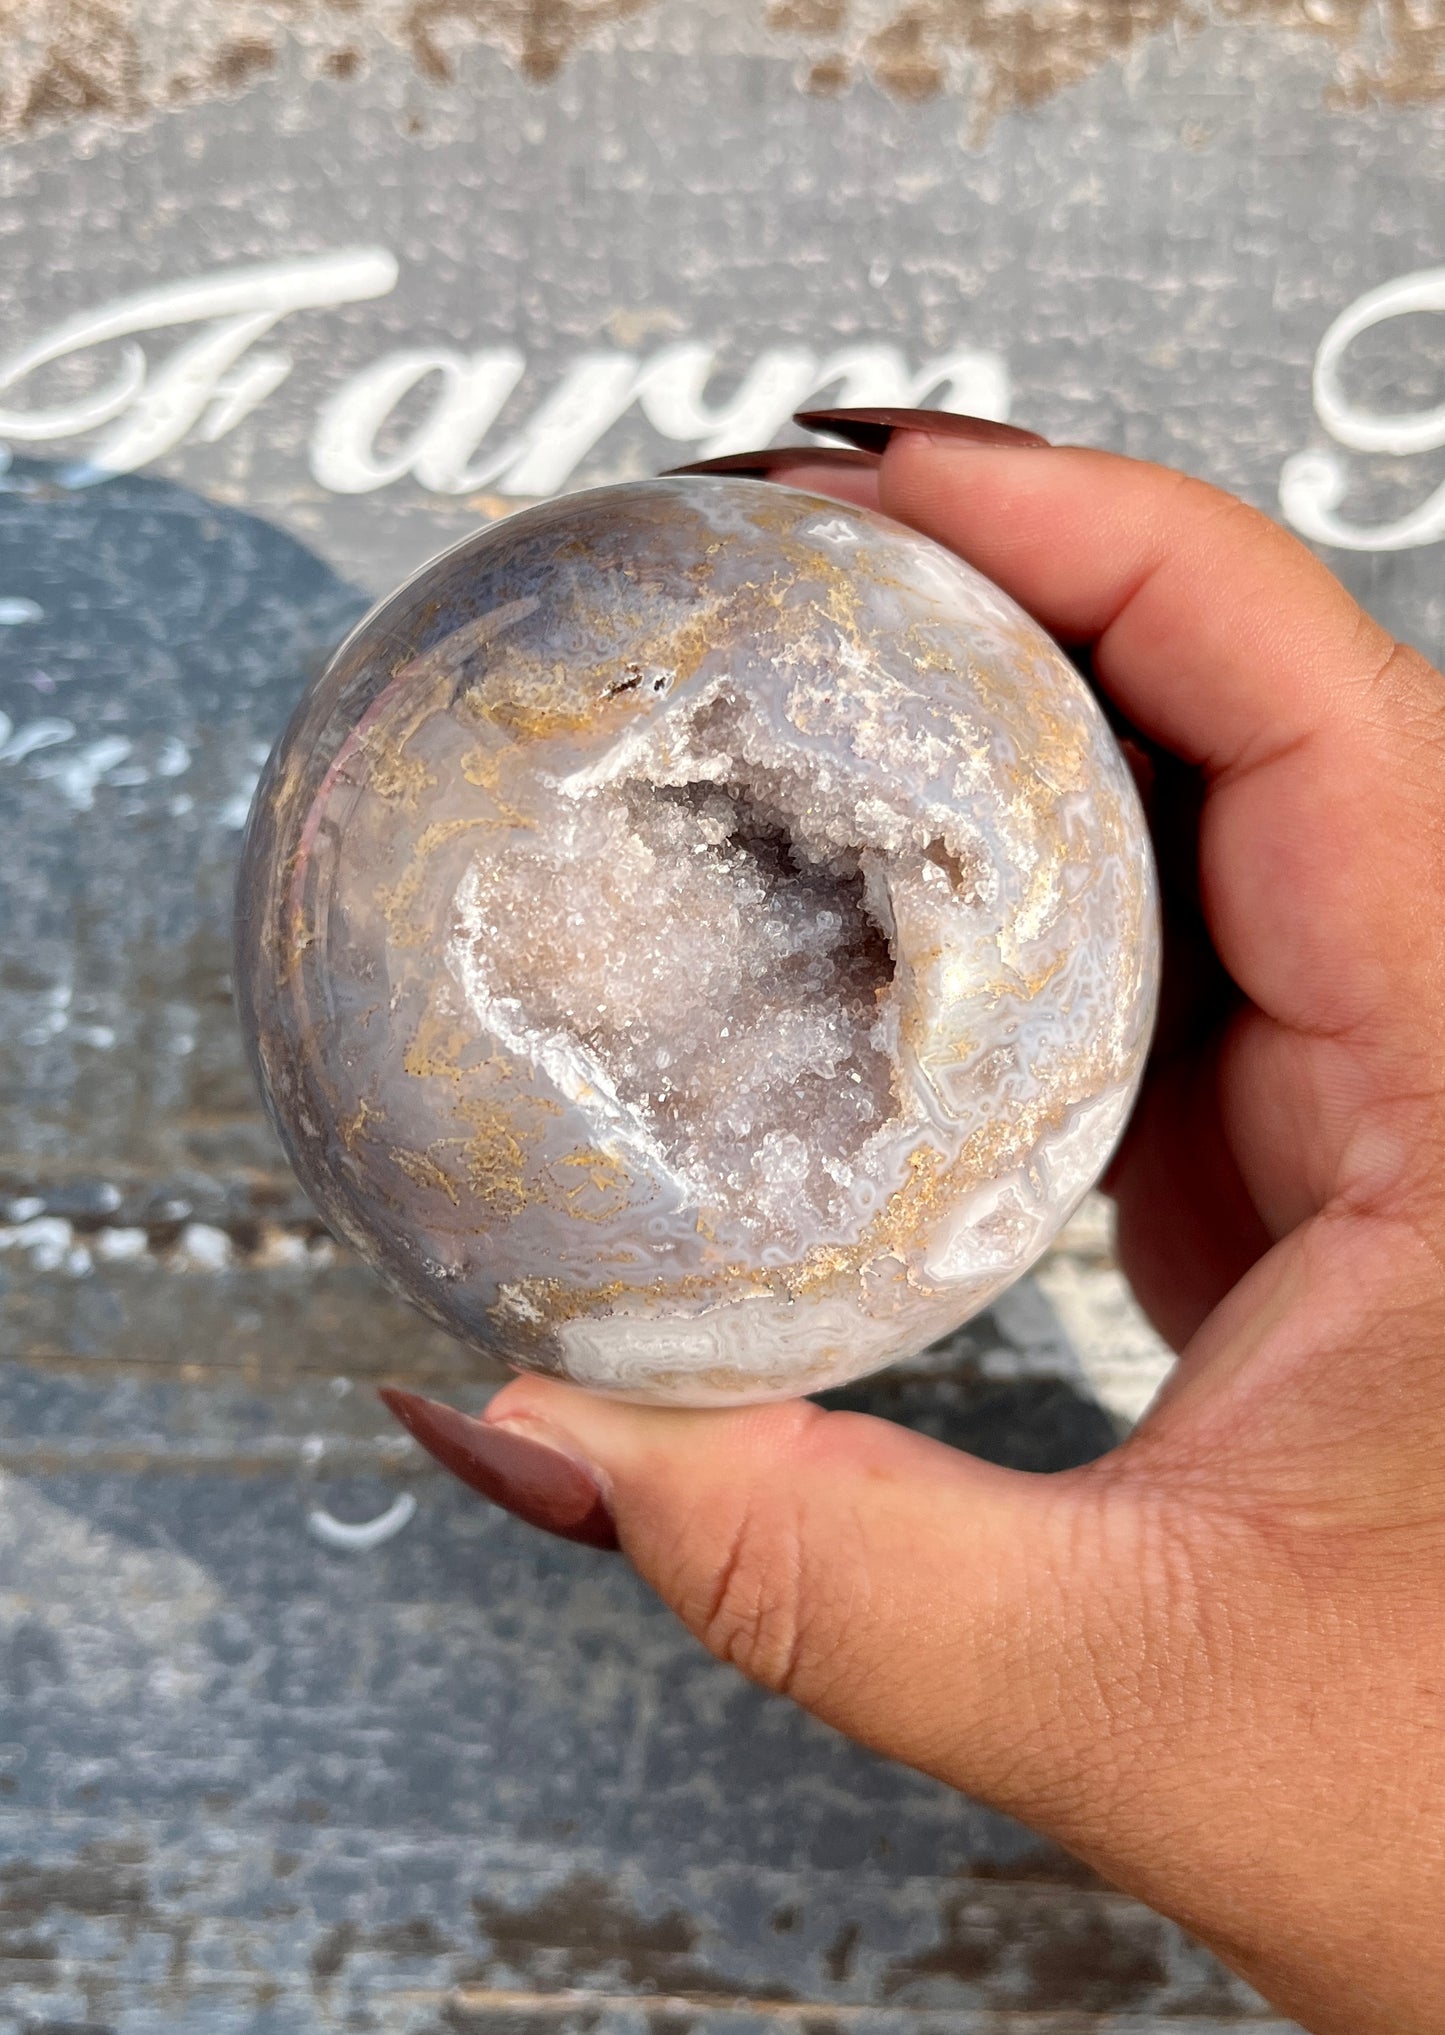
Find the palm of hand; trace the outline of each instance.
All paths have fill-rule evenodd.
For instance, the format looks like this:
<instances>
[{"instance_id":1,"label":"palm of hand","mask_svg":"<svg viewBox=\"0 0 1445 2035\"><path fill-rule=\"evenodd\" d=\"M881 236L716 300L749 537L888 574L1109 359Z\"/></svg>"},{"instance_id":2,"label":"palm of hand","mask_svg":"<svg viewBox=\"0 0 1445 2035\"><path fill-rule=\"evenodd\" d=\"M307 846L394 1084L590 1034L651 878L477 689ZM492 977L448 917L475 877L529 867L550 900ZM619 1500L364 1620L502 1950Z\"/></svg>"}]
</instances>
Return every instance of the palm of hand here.
<instances>
[{"instance_id":1,"label":"palm of hand","mask_svg":"<svg viewBox=\"0 0 1445 2035\"><path fill-rule=\"evenodd\" d=\"M1182 477L1085 451L963 447L916 429L892 440L880 471L824 480L958 548L1068 643L1089 646L1098 684L1155 753L1152 802L1167 902L1166 988L1159 1043L1134 1125L1112 1173L1125 1270L1182 1361L1154 1409L1122 1448L1086 1470L1040 1480L999 1471L881 1423L801 1405L692 1416L617 1406L535 1378L508 1386L486 1418L591 1465L634 1563L714 1651L854 1736L1021 1816L1191 1927L1320 2035L1438 2035L1445 2022L1445 1612L1445 914L1445 680L1368 621L1323 567L1261 515Z\"/></svg>"}]
</instances>

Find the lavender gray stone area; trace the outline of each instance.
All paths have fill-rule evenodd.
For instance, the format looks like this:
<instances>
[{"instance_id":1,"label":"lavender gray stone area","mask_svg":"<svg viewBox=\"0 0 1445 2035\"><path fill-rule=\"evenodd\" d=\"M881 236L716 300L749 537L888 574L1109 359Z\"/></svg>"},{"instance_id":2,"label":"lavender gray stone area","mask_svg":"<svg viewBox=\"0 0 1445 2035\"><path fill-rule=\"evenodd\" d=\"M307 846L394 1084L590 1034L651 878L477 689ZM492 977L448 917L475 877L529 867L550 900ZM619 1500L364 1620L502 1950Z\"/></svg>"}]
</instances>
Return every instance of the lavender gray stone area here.
<instances>
[{"instance_id":1,"label":"lavender gray stone area","mask_svg":"<svg viewBox=\"0 0 1445 2035\"><path fill-rule=\"evenodd\" d=\"M693 477L601 489L519 515L448 552L371 615L307 697L262 777L243 859L238 909L242 1008L267 1099L299 1173L331 1225L441 1325L511 1362L615 1393L687 1404L737 1404L835 1386L923 1348L987 1305L1038 1258L1103 1169L1129 1113L1150 1035L1158 982L1158 902L1147 829L1127 765L1092 695L1062 653L1011 600L941 546L869 512L755 481Z\"/></svg>"}]
</instances>

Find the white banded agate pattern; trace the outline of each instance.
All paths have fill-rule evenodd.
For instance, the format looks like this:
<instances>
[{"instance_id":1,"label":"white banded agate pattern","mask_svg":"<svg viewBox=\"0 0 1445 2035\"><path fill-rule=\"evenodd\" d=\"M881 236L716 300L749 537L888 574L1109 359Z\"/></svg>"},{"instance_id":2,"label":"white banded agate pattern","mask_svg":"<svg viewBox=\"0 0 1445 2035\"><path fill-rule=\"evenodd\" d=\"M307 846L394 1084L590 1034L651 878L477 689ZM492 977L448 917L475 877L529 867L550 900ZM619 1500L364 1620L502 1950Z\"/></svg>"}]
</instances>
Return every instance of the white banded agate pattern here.
<instances>
[{"instance_id":1,"label":"white banded agate pattern","mask_svg":"<svg viewBox=\"0 0 1445 2035\"><path fill-rule=\"evenodd\" d=\"M1037 1258L1106 1164L1132 1104L1152 1023L1159 964L1158 906L1148 837L1129 771L1090 692L1056 646L999 590L935 544L878 516L763 482L697 476L603 489L515 514L436 560L362 624L302 703L259 788L244 851L239 914L240 989L249 1039L270 1110L301 1178L331 1224L444 1328L514 1364L635 1398L700 1406L787 1397L840 1383L916 1350L982 1308Z\"/></svg>"}]
</instances>

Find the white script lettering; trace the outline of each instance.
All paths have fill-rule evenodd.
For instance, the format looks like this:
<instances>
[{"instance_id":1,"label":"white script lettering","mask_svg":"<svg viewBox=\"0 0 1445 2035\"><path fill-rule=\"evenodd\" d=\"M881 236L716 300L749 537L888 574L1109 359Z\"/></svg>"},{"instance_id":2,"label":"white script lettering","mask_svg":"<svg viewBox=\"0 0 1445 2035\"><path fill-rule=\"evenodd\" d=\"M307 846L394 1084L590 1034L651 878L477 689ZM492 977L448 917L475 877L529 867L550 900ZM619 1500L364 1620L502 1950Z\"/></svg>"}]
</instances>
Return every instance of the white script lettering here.
<instances>
[{"instance_id":1,"label":"white script lettering","mask_svg":"<svg viewBox=\"0 0 1445 2035\"><path fill-rule=\"evenodd\" d=\"M283 381L292 363L284 354L263 352L240 364L245 351L287 312L364 300L390 292L399 274L395 258L384 249L360 248L282 263L249 266L141 292L67 320L42 339L0 365L0 397L42 367L115 340L125 340L120 368L102 388L67 404L29 410L0 407L0 435L25 443L63 439L116 423L68 478L76 482L134 470L168 452L199 423L201 438L211 443L233 427ZM207 328L180 347L154 372L133 335L199 321Z\"/></svg>"},{"instance_id":2,"label":"white script lettering","mask_svg":"<svg viewBox=\"0 0 1445 2035\"><path fill-rule=\"evenodd\" d=\"M1342 366L1350 347L1362 332L1409 313L1445 312L1445 267L1405 274L1364 294L1336 318L1322 339L1314 365L1313 392L1317 418L1338 444L1357 451L1408 457L1445 447L1445 405L1415 412L1380 414L1353 404L1343 389ZM1326 448L1293 455L1282 468L1279 489L1280 510L1297 531L1313 541L1361 552L1387 552L1417 547L1445 539L1445 484L1398 520L1371 526L1353 523L1339 514L1350 484L1346 460Z\"/></svg>"},{"instance_id":3,"label":"white script lettering","mask_svg":"<svg viewBox=\"0 0 1445 2035\"><path fill-rule=\"evenodd\" d=\"M411 478L433 493L460 495L491 487L512 496L541 497L559 492L615 423L635 406L657 434L708 457L770 443L798 408L831 394L840 405L933 403L1004 421L1012 399L1007 364L992 350L961 347L913 370L896 347L860 343L821 356L806 347L782 346L759 352L727 397L709 400L720 349L685 339L643 358L627 352L590 351L568 363L553 387L516 426L487 442L528 369L524 355L508 345L467 353L439 344L399 348L350 376L321 400L309 446L313 478L332 494L362 494ZM288 262L241 267L143 291L70 319L0 365L0 402L47 366L123 340L120 364L97 390L50 407L0 407L0 437L32 444L101 434L59 477L76 487L151 464L186 441L212 443L228 433L281 386L293 369L290 355L255 345L286 314L384 296L396 286L399 265L386 249L362 248ZM191 323L203 328L154 366L135 335ZM409 399L426 407L396 443L396 413Z\"/></svg>"},{"instance_id":4,"label":"white script lettering","mask_svg":"<svg viewBox=\"0 0 1445 2035\"><path fill-rule=\"evenodd\" d=\"M581 355L518 431L488 456L475 458L477 438L491 424L522 374L521 356L504 349L464 358L446 349L408 349L389 355L340 386L322 406L311 448L312 473L321 486L338 494L370 491L412 474L425 488L458 494L493 485L509 496L540 497L557 493L607 432L635 403L658 434L709 457L768 444L810 398L834 390L842 404L914 404L934 395L942 405L1004 420L1011 395L1006 367L996 354L963 348L912 373L898 350L883 345L854 347L822 358L802 348L779 348L760 354L727 401L711 407L704 398L717 364L717 349L690 340L665 347L643 362L627 353L595 352ZM432 409L402 447L386 457L376 453L377 436L401 399L434 374L441 382Z\"/></svg>"}]
</instances>

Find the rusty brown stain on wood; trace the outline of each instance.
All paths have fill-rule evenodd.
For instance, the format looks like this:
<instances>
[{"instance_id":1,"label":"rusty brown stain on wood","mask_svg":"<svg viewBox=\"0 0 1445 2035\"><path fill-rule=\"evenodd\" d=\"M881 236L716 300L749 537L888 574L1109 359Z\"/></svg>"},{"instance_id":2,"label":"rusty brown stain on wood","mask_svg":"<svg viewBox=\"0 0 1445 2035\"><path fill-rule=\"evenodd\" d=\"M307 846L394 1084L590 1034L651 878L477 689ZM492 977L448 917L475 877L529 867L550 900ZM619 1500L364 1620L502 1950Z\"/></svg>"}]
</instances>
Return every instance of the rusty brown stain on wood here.
<instances>
[{"instance_id":1,"label":"rusty brown stain on wood","mask_svg":"<svg viewBox=\"0 0 1445 2035\"><path fill-rule=\"evenodd\" d=\"M356 1951L399 1956L437 1957L453 1954L458 1947L446 1939L428 1916L413 1916L396 1923L365 1929L347 1920L334 1925L321 1935L310 1956L310 1972L313 1985L324 1992L342 1972L348 1958Z\"/></svg>"},{"instance_id":2,"label":"rusty brown stain on wood","mask_svg":"<svg viewBox=\"0 0 1445 2035\"><path fill-rule=\"evenodd\" d=\"M66 0L63 7L49 7L41 13L21 0L0 0L0 27L6 64L11 73L4 126L16 132L92 113L125 114L132 109L139 87L139 57L135 37L121 15L104 0Z\"/></svg>"},{"instance_id":3,"label":"rusty brown stain on wood","mask_svg":"<svg viewBox=\"0 0 1445 2035\"><path fill-rule=\"evenodd\" d=\"M847 27L850 0L770 0L766 17L768 27L774 31L789 34L833 36L842 33Z\"/></svg>"},{"instance_id":4,"label":"rusty brown stain on wood","mask_svg":"<svg viewBox=\"0 0 1445 2035\"><path fill-rule=\"evenodd\" d=\"M145 61L139 10L127 0L0 0L0 46L4 50L5 84L0 89L0 135L24 133L90 114L133 121L163 104L235 94L275 67L279 53L275 40L256 32L228 33L227 10L219 10L214 38L204 41L201 52L161 79Z\"/></svg>"},{"instance_id":5,"label":"rusty brown stain on wood","mask_svg":"<svg viewBox=\"0 0 1445 2035\"><path fill-rule=\"evenodd\" d=\"M1371 0L1041 0L911 0L855 46L848 33L857 12L832 0L776 0L769 19L782 32L832 40L836 46L816 56L809 82L815 90L835 90L855 66L867 72L891 95L906 101L930 99L956 81L984 121L1005 111L1035 107L1165 31L1193 35L1214 22L1323 39L1335 51L1336 81L1328 96L1334 106L1359 106L1376 99L1398 104L1429 101L1445 94L1445 0L1385 0L1378 20Z\"/></svg>"},{"instance_id":6,"label":"rusty brown stain on wood","mask_svg":"<svg viewBox=\"0 0 1445 2035\"><path fill-rule=\"evenodd\" d=\"M729 1981L697 1955L701 1931L683 1911L671 1908L652 1918L639 1914L612 1883L585 1871L579 1871L529 1905L516 1908L479 1895L471 1903L479 1931L491 1953L476 1973L466 1974L461 1983L492 1983L506 1971L550 1988L587 1990L605 1972L626 1986L699 2003L744 1999L777 2006L793 2001L794 1994L773 1982L762 1994L754 1987Z\"/></svg>"},{"instance_id":7,"label":"rusty brown stain on wood","mask_svg":"<svg viewBox=\"0 0 1445 2035\"><path fill-rule=\"evenodd\" d=\"M40 1933L57 1914L118 1920L131 1931L143 1927L170 1938L167 1976L174 1982L183 1976L194 1924L188 1919L169 1916L156 1903L145 1867L149 1856L145 1846L129 1839L84 1844L75 1858L60 1864L21 1861L0 1867L0 1960L15 1959L28 1965L23 1977L28 1985L37 1983L36 1966L53 1962L58 1955L49 1937Z\"/></svg>"},{"instance_id":8,"label":"rusty brown stain on wood","mask_svg":"<svg viewBox=\"0 0 1445 2035\"><path fill-rule=\"evenodd\" d=\"M148 1859L145 1847L128 1839L84 1846L74 1860L58 1866L24 1862L0 1866L0 1918L7 1929L16 1926L35 1927L55 1908L79 1915L151 1919L155 1913L143 1867Z\"/></svg>"},{"instance_id":9,"label":"rusty brown stain on wood","mask_svg":"<svg viewBox=\"0 0 1445 2035\"><path fill-rule=\"evenodd\" d=\"M1321 40L1333 53L1335 76L1326 97L1336 108L1423 103L1445 96L1445 0L1281 0L906 0L882 21L852 0L748 0L780 47L803 55L805 89L833 95L865 75L898 101L919 102L951 90L970 102L983 125L1004 112L1036 107L1166 31L1191 36L1213 22ZM242 93L280 65L283 35L303 48L319 75L340 82L358 75L367 58L358 36L404 49L422 78L442 85L456 78L458 53L470 43L496 48L532 83L544 85L602 30L653 12L660 0L289 0L283 25L251 0L218 0L198 11L147 22L146 0L0 0L0 140L90 115L132 121L173 106Z\"/></svg>"},{"instance_id":10,"label":"rusty brown stain on wood","mask_svg":"<svg viewBox=\"0 0 1445 2035\"><path fill-rule=\"evenodd\" d=\"M278 52L275 44L264 36L239 36L221 46L210 66L210 75L219 91L238 90L275 68Z\"/></svg>"},{"instance_id":11,"label":"rusty brown stain on wood","mask_svg":"<svg viewBox=\"0 0 1445 2035\"><path fill-rule=\"evenodd\" d=\"M451 28L506 48L523 75L538 85L552 80L575 49L599 28L647 12L657 0L413 0L402 22L402 33L423 76L446 83L455 76L452 60L439 31Z\"/></svg>"},{"instance_id":12,"label":"rusty brown stain on wood","mask_svg":"<svg viewBox=\"0 0 1445 2035\"><path fill-rule=\"evenodd\" d=\"M1140 1986L1171 1993L1158 2025L1282 2027L1251 2013L1226 1980L1171 1981L1160 1952L1167 1925L1132 1906L1055 1888L1044 1902L1014 1901L981 1919L977 1884L944 1897L938 1943L884 1967L881 2000L825 2001L777 1983L743 1985L708 1961L705 1929L679 1906L646 1915L600 1875L577 1872L537 1898L514 1906L480 1895L471 1902L485 1955L469 1962L469 1945L424 1912L372 1924L314 1919L307 1958L289 1985L268 1977L269 1998L296 1997L309 1984L316 2024L329 2026L344 2004L353 1956L399 1963L384 1995L394 2009L430 2007L455 2034L509 2027L620 2012L643 2014L653 2035L694 2026L696 2015L745 2014L806 2035L843 2034L886 2002L893 2014L933 2024L941 2009L927 1994L938 1982L984 1989L984 2008L1044 2016L1081 2032L1140 2006ZM170 1954L149 1985L175 2003L191 1992L191 1943L199 1930L214 1935L218 1919L176 1906L178 1889L167 1890L144 1843L117 1839L84 1845L70 1858L25 1860L0 1868L0 1972L40 1992L74 1973L75 1951L67 1942L69 1919L116 1922L129 1945L141 1934L165 1939ZM831 1984L847 1983L862 1928L844 1918L824 1965ZM434 1970L406 1980L407 1961L447 1961L453 1976L438 1987ZM290 1813L302 1822L326 1823L327 1805L306 1797ZM277 1878L289 1878L304 1860L297 1851L272 1854ZM230 1794L215 1792L202 1799L209 1812L224 1816L235 1806ZM267 1911L273 1921L307 1915L306 1906L284 1902ZM104 1984L109 1956L88 1960L91 1975ZM847 1970L835 1950L845 1941Z\"/></svg>"},{"instance_id":13,"label":"rusty brown stain on wood","mask_svg":"<svg viewBox=\"0 0 1445 2035\"><path fill-rule=\"evenodd\" d=\"M1063 1855L1061 1883L972 1874L940 1904L940 1936L931 1948L910 1952L890 1962L881 1982L881 1997L902 2006L926 2006L934 1983L945 1981L985 1987L989 2005L1035 2014L1105 2015L1136 2010L1141 2000L1167 1991L1171 1980L1165 1961L1165 1924L1123 1896L1070 1885L1069 1862ZM1224 1972L1216 1977L1201 1973L1179 2013L1233 2018L1239 2003Z\"/></svg>"}]
</instances>

